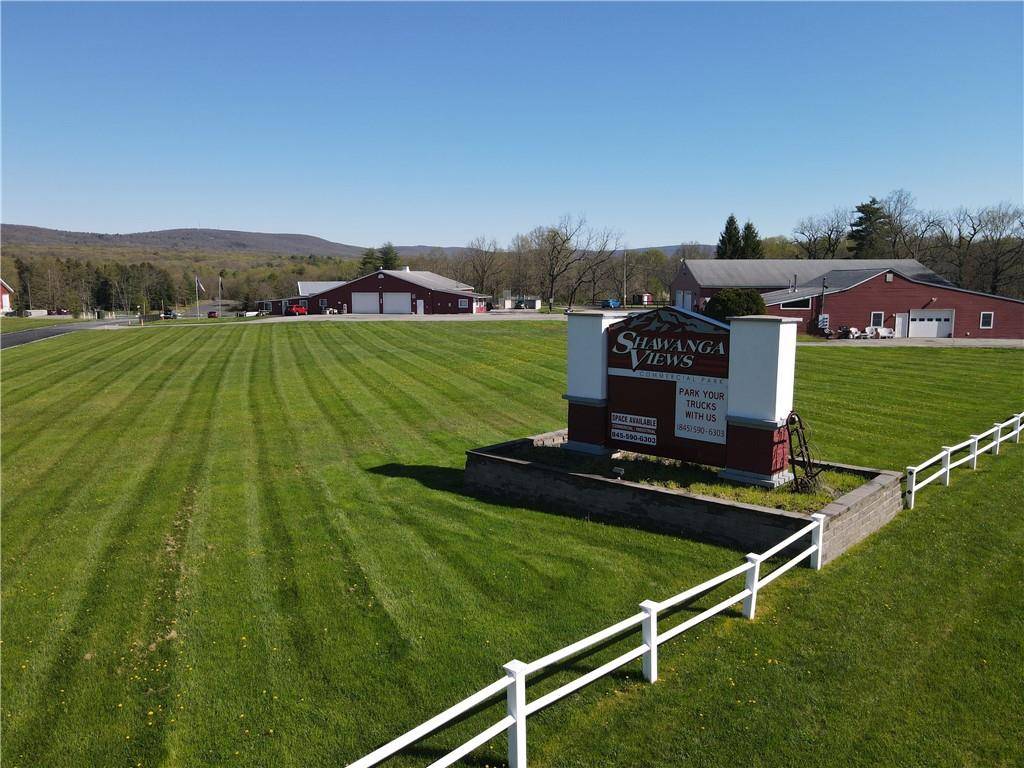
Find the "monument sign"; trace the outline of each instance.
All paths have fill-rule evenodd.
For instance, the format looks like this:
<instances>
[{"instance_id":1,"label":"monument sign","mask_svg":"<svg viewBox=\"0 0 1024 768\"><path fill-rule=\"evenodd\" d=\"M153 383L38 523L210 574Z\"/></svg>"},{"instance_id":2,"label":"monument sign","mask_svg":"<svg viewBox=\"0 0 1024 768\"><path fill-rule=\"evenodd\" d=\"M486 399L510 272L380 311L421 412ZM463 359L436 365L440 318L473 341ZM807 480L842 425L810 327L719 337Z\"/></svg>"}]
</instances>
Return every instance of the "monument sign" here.
<instances>
[{"instance_id":1,"label":"monument sign","mask_svg":"<svg viewBox=\"0 0 1024 768\"><path fill-rule=\"evenodd\" d=\"M796 322L772 316L733 318L729 324L686 310L666 306L641 313L574 312L569 314L569 431L567 449L587 452L632 451L720 467L722 476L744 482L773 487L788 481L788 434L785 424L792 407Z\"/></svg>"}]
</instances>

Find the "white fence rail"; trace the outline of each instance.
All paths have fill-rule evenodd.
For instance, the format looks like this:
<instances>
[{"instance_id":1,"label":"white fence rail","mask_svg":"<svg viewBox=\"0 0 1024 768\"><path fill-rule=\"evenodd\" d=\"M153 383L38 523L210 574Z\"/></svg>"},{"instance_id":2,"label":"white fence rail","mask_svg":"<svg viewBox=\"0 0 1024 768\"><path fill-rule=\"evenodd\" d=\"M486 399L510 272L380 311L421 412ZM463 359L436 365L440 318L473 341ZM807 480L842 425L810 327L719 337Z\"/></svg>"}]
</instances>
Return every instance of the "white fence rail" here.
<instances>
[{"instance_id":1,"label":"white fence rail","mask_svg":"<svg viewBox=\"0 0 1024 768\"><path fill-rule=\"evenodd\" d=\"M996 423L989 429L953 446L943 446L942 451L919 465L907 467L905 502L908 508L913 509L917 491L940 478L945 486L949 486L953 469L968 463L972 469L976 469L978 456L987 452L998 455L1000 444L1012 439L1019 444L1024 413L1019 413L1000 423ZM922 471L938 464L938 469L921 479ZM953 459L957 455L965 451L963 455Z\"/></svg>"},{"instance_id":2,"label":"white fence rail","mask_svg":"<svg viewBox=\"0 0 1024 768\"><path fill-rule=\"evenodd\" d=\"M813 521L763 553L746 555L745 563L663 601L646 600L640 603L640 612L572 644L529 663L513 660L504 666L506 675L417 727L350 764L347 768L371 768L504 693L506 697L506 716L431 764L428 768L440 768L451 765L505 731L508 739L508 765L512 768L527 768L527 717L537 712L634 660L641 659L644 679L654 683L658 676L658 646L742 601L742 616L753 619L755 613L758 591L806 559L814 570L819 570L822 562L825 515L813 514ZM612 660L529 702L527 698L528 677L604 643L639 629L641 633L641 643ZM659 619L671 609L698 597L741 575L744 579L744 588L666 631L659 632ZM807 536L810 545L765 575L761 577L761 564Z\"/></svg>"}]
</instances>

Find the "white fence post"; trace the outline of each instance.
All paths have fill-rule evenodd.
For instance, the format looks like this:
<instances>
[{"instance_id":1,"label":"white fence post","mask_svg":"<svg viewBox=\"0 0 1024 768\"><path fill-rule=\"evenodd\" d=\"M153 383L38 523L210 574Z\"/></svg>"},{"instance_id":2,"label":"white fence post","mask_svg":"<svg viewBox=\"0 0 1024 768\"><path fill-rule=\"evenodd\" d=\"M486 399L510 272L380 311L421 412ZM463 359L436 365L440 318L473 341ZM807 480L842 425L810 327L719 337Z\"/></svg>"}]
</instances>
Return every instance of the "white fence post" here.
<instances>
[{"instance_id":1,"label":"white fence post","mask_svg":"<svg viewBox=\"0 0 1024 768\"><path fill-rule=\"evenodd\" d=\"M513 679L513 683L507 690L507 714L516 720L508 729L508 768L526 768L527 764L526 719L526 687L527 665L519 660L513 660L503 666L506 673Z\"/></svg>"},{"instance_id":2,"label":"white fence post","mask_svg":"<svg viewBox=\"0 0 1024 768\"><path fill-rule=\"evenodd\" d=\"M971 469L973 470L977 468L978 451L979 443L979 436L971 434L972 443L971 448Z\"/></svg>"},{"instance_id":3,"label":"white fence post","mask_svg":"<svg viewBox=\"0 0 1024 768\"><path fill-rule=\"evenodd\" d=\"M642 626L643 641L649 650L642 656L643 673L646 680L652 683L658 679L658 652L657 641L658 603L651 600L644 600L639 606L645 615Z\"/></svg>"},{"instance_id":4,"label":"white fence post","mask_svg":"<svg viewBox=\"0 0 1024 768\"><path fill-rule=\"evenodd\" d=\"M1001 432L1002 428L1001 423L994 423L993 426L996 427L996 432L993 440L993 444L992 451L993 455L998 455L1001 438Z\"/></svg>"},{"instance_id":5,"label":"white fence post","mask_svg":"<svg viewBox=\"0 0 1024 768\"><path fill-rule=\"evenodd\" d=\"M811 531L811 538L812 544L816 547L816 551L811 555L811 567L815 570L820 570L822 566L824 536L823 536L825 524L827 517L821 513L815 513L810 516L819 524Z\"/></svg>"},{"instance_id":6,"label":"white fence post","mask_svg":"<svg viewBox=\"0 0 1024 768\"><path fill-rule=\"evenodd\" d=\"M743 601L742 607L743 616L749 619L753 619L756 611L756 602L759 578L759 568L761 561L761 556L758 554L750 553L746 555L746 561L753 565L746 573L746 580L745 587L750 593Z\"/></svg>"},{"instance_id":7,"label":"white fence post","mask_svg":"<svg viewBox=\"0 0 1024 768\"><path fill-rule=\"evenodd\" d=\"M1022 415L1017 413L1015 421L1015 438L1014 443L1020 443L1021 429Z\"/></svg>"},{"instance_id":8,"label":"white fence post","mask_svg":"<svg viewBox=\"0 0 1024 768\"><path fill-rule=\"evenodd\" d=\"M951 451L949 446L942 446L944 453L942 458L943 476L943 482L944 486L950 486L950 473L951 475L950 465Z\"/></svg>"},{"instance_id":9,"label":"white fence post","mask_svg":"<svg viewBox=\"0 0 1024 768\"><path fill-rule=\"evenodd\" d=\"M908 509L913 509L914 507L916 476L916 469L913 467L907 467L907 480L906 503Z\"/></svg>"}]
</instances>

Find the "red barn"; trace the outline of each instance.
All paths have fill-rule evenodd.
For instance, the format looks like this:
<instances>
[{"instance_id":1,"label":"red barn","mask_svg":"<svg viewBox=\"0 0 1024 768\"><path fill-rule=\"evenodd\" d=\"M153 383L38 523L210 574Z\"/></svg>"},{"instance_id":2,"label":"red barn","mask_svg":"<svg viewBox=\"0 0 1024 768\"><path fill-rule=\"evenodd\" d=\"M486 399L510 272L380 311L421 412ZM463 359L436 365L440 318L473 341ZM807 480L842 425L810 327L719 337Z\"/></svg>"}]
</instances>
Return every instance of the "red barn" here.
<instances>
[{"instance_id":1,"label":"red barn","mask_svg":"<svg viewBox=\"0 0 1024 768\"><path fill-rule=\"evenodd\" d=\"M818 333L820 316L833 329L846 326L862 329L870 326L888 328L898 337L939 338L1024 338L1024 301L961 289L947 283L908 276L895 269L875 269L832 270L810 284L763 294L768 313L799 318L803 332Z\"/></svg>"},{"instance_id":2,"label":"red barn","mask_svg":"<svg viewBox=\"0 0 1024 768\"><path fill-rule=\"evenodd\" d=\"M380 270L348 282L298 282L298 296L272 300L266 303L273 314L283 314L290 304L305 306L311 315L332 312L343 314L460 314L486 311L486 296L473 291L473 287L428 271L413 271L407 267L399 270Z\"/></svg>"},{"instance_id":3,"label":"red barn","mask_svg":"<svg viewBox=\"0 0 1024 768\"><path fill-rule=\"evenodd\" d=\"M897 269L905 275L943 282L942 278L914 259L818 259L814 260L794 259L689 259L682 261L671 286L671 295L676 306L684 309L700 311L708 299L724 288L752 288L762 293L790 287L794 285L807 285L834 270L873 269Z\"/></svg>"},{"instance_id":4,"label":"red barn","mask_svg":"<svg viewBox=\"0 0 1024 768\"><path fill-rule=\"evenodd\" d=\"M12 306L11 297L13 293L13 289L4 280L0 279L0 312L6 313L12 311Z\"/></svg>"},{"instance_id":5,"label":"red barn","mask_svg":"<svg viewBox=\"0 0 1024 768\"><path fill-rule=\"evenodd\" d=\"M683 260L672 284L673 303L680 308L701 311L709 299L723 288L753 288L762 293L769 313L803 320L801 332L817 333L821 314L830 328L886 326L898 337L1024 338L1024 301L960 289L914 259L724 260Z\"/></svg>"}]
</instances>

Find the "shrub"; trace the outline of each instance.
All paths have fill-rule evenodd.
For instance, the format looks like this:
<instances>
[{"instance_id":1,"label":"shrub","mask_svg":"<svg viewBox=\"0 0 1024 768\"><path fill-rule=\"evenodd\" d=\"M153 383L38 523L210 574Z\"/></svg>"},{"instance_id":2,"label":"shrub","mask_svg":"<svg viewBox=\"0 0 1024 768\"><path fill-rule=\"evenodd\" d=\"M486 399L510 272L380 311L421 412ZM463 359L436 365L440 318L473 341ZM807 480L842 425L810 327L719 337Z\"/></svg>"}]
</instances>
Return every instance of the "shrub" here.
<instances>
[{"instance_id":1,"label":"shrub","mask_svg":"<svg viewBox=\"0 0 1024 768\"><path fill-rule=\"evenodd\" d=\"M760 293L754 289L744 288L728 288L722 290L711 298L705 308L704 314L724 322L731 316L746 316L766 313L766 306Z\"/></svg>"}]
</instances>

